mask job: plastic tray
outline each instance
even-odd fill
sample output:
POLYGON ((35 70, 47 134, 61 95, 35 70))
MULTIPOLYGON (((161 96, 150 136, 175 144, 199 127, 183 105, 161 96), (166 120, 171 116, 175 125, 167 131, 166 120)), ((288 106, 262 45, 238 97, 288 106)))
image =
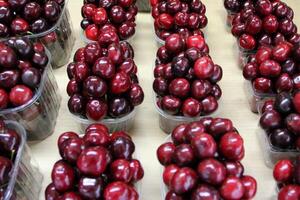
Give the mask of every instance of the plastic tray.
POLYGON ((267 167, 272 168, 279 160, 286 159, 294 159, 298 156, 300 155, 300 152, 294 149, 287 149, 289 150, 284 149, 280 149, 275 147, 271 144, 267 135, 265 131, 259 127, 256 132, 259 142, 261 149, 263 152, 264 160, 267 167))
POLYGON ((132 111, 132 112, 125 116, 120 118, 107 118, 100 121, 95 121, 89 120, 85 118, 79 117, 81 116, 72 115, 80 126, 80 129, 81 133, 84 133, 85 129, 91 124, 96 123, 101 123, 107 126, 108 127, 110 132, 119 131, 124 131, 128 132, 132 127, 134 123, 136 114, 136 109, 135 107, 132 111))
POLYGON ((203 118, 206 117, 213 117, 218 115, 218 113, 219 109, 218 109, 213 113, 208 115, 204 115, 196 117, 191 117, 179 116, 169 115, 159 108, 156 102, 157 99, 155 93, 154 94, 154 104, 157 111, 159 115, 159 125, 161 129, 162 130, 166 133, 168 134, 172 132, 175 127, 181 124, 184 124, 196 121, 198 121, 203 118))
POLYGON ((10 120, 17 121, 26 129, 28 136, 29 141, 39 141, 45 139, 53 133, 56 123, 61 101, 61 96, 60 96, 58 87, 52 68, 50 61, 51 59, 48 52, 49 62, 43 74, 40 84, 39 88, 35 91, 35 95, 29 102, 24 105, 14 108, 6 109, 0 111, 0 116, 4 119, 10 120))
POLYGON ((31 154, 29 148, 26 144, 26 132, 24 128, 20 124, 13 121, 5 121, 7 127, 15 130, 19 134, 21 139, 19 148, 14 163, 10 180, 4 193, 4 200, 18 199, 19 200, 38 200, 41 189, 43 177, 39 170, 37 165, 35 161, 31 158, 31 154))
POLYGON ((253 113, 258 113, 259 108, 263 105, 266 100, 270 99, 274 99, 276 95, 277 94, 258 94, 254 92, 251 81, 245 80, 244 85, 244 89, 250 108, 253 113))
MULTIPOLYGON (((39 41, 43 43, 47 48, 50 52, 52 56, 52 67, 55 69, 64 66, 68 62, 72 52, 73 47, 75 43, 75 37, 73 32, 73 28, 69 12, 67 5, 68 1, 66 0, 65 4, 62 10, 60 17, 54 26, 50 29, 44 32, 31 35, 22 36, 34 41, 39 41)), ((10 38, 5 38, 1 41, 9 39, 10 38)))

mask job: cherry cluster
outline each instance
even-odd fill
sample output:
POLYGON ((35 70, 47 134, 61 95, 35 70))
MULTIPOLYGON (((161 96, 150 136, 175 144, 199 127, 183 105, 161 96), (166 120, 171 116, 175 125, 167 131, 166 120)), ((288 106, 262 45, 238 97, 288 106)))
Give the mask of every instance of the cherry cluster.
POLYGON ((8 128, 2 120, 0 120, 0 173, 0 199, 3 199, 8 183, 9 182, 12 170, 13 170, 14 160, 18 152, 19 147, 21 139, 17 132, 15 130, 8 128))
POLYGON ((300 150, 300 92, 297 92, 293 95, 284 91, 276 96, 275 100, 269 100, 265 102, 262 108, 262 115, 260 119, 260 125, 266 132, 273 147, 282 150, 296 149, 300 150))
POLYGON ((190 199, 194 200, 199 199, 252 199, 256 193, 257 184, 255 179, 250 176, 244 175, 244 167, 240 162, 244 156, 244 146, 242 138, 234 127, 231 120, 222 118, 209 118, 208 117, 195 122, 180 125, 175 128, 171 135, 172 141, 162 144, 157 151, 157 156, 160 163, 164 166, 163 177, 163 181, 169 190, 165 198, 166 200, 179 199, 190 199))
POLYGON ((264 45, 275 45, 282 41, 288 41, 292 43, 296 43, 300 41, 300 37, 297 33, 297 27, 293 22, 294 12, 289 6, 284 3, 280 1, 259 0, 255 3, 251 4, 247 7, 243 9, 233 18, 232 25, 232 34, 238 38, 238 42, 241 49, 247 51, 252 50, 256 50, 259 46, 264 45))
POLYGON ((253 5, 253 0, 224 0, 224 6, 227 11, 235 14, 239 12, 244 8, 246 8, 253 5))
POLYGON ((166 39, 165 45, 160 47, 157 52, 156 66, 154 70, 154 75, 155 79, 153 83, 153 89, 157 95, 159 108, 171 115, 183 115, 189 117, 194 117, 202 115, 210 114, 217 110, 218 106, 217 100, 221 97, 222 92, 218 84, 222 77, 222 68, 218 65, 214 64, 208 53, 209 49, 204 39, 201 35, 193 36, 189 36, 186 40, 178 34, 173 34, 166 39))
POLYGON ((41 1, 25 0, 0 0, 0 37, 4 37, 24 35, 28 35, 34 33, 40 33, 45 31, 49 29, 57 22, 61 15, 62 10, 64 6, 65 0, 45 0, 41 1))
POLYGON ((70 112, 76 115, 96 121, 103 119, 107 116, 115 118, 123 117, 132 111, 134 107, 139 105, 143 102, 144 96, 143 91, 138 82, 137 71, 137 67, 133 59, 134 53, 131 45, 125 41, 107 44, 105 43, 91 43, 77 50, 74 57, 74 62, 70 63, 67 68, 68 75, 70 80, 67 86, 67 92, 70 97, 68 104, 70 112))
POLYGON ((300 88, 299 70, 297 66, 299 65, 300 59, 300 48, 299 44, 295 45, 284 41, 271 48, 272 47, 261 46, 253 57, 253 59, 243 67, 243 76, 248 80, 252 82, 254 91, 261 94, 267 94, 285 92, 289 92, 300 88))
POLYGON ((276 181, 277 181, 277 185, 279 189, 278 200, 286 200, 291 199, 289 200, 296 199, 294 200, 300 199, 300 157, 297 157, 295 161, 287 160, 280 160, 275 166, 273 170, 273 176, 276 181))
POLYGON ((85 29, 85 36, 89 39, 95 41, 101 40, 108 35, 112 35, 112 37, 118 37, 122 40, 127 40, 135 34, 135 26, 136 28, 135 20, 138 10, 137 6, 135 4, 137 0, 85 0, 82 9, 82 15, 83 19, 81 22, 81 26, 84 31, 85 29))
POLYGON ((12 108, 20 106, 25 104, 33 98, 35 91, 39 86, 43 72, 48 63, 48 57, 42 44, 40 43, 32 43, 28 40, 24 38, 25 39, 10 39, 3 43, 0 43, 0 109, 12 108))
POLYGON ((66 132, 61 135, 58 140, 58 147, 62 160, 57 161, 53 167, 51 176, 52 182, 45 190, 45 200, 62 199, 72 199, 76 200, 87 199, 102 199, 111 200, 122 199, 139 200, 139 195, 133 185, 144 177, 144 171, 141 164, 138 159, 133 159, 133 154, 135 150, 135 146, 130 136, 124 132, 116 132, 109 134, 107 127, 101 124, 92 124, 87 128, 83 137, 79 137, 75 132, 66 132))
POLYGON ((152 8, 152 16, 154 19, 154 26, 156 35, 162 40, 166 40, 168 36, 174 33, 178 33, 185 38, 192 35, 201 35, 202 33, 200 29, 205 28, 208 22, 208 20, 205 14, 206 12, 206 8, 204 4, 199 0, 151 0, 152 8))

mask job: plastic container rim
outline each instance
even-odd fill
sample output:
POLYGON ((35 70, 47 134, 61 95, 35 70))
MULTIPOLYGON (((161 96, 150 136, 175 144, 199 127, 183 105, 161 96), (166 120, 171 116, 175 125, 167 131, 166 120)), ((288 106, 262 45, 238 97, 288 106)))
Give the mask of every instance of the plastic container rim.
POLYGON ((11 108, 0 110, 0 116, 6 114, 14 112, 18 112, 23 110, 30 106, 40 97, 45 86, 46 79, 48 74, 52 67, 51 64, 51 55, 49 51, 45 47, 45 51, 48 58, 48 62, 44 70, 43 74, 41 78, 40 84, 38 88, 38 90, 37 88, 35 94, 32 98, 32 99, 25 104, 14 108, 11 108))

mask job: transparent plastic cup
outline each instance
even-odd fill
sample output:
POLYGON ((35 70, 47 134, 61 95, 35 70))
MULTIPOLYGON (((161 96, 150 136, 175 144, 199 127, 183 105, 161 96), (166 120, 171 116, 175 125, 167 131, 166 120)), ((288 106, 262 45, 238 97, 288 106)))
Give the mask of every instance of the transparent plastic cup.
POLYGON ((265 94, 257 94, 254 90, 251 81, 246 80, 244 83, 244 89, 250 108, 253 113, 258 113, 259 109, 264 103, 266 100, 273 99, 275 98, 276 94, 271 93, 265 94))
POLYGON ((61 98, 56 80, 53 71, 50 61, 50 56, 48 52, 49 62, 45 69, 42 76, 39 88, 35 92, 35 94, 31 100, 27 103, 19 107, 0 110, 0 117, 7 120, 11 120, 19 122, 26 130, 28 135, 28 140, 33 141, 40 141, 46 138, 52 134, 54 130, 61 102, 61 98))
POLYGON ((259 141, 260 146, 263 153, 264 160, 267 167, 272 168, 273 168, 276 163, 280 160, 285 159, 294 159, 300 155, 300 152, 295 149, 280 149, 272 145, 266 132, 262 128, 258 127, 257 132, 256 130, 257 137, 259 141))
POLYGON ((13 121, 9 121, 5 121, 6 126, 16 131, 19 135, 21 139, 20 144, 13 166, 10 179, 8 184, 4 192, 4 200, 15 200, 13 199, 22 200, 39 200, 39 194, 41 190, 43 177, 39 170, 35 160, 31 158, 30 148, 26 144, 26 132, 24 128, 18 123, 13 121))
MULTIPOLYGON (((161 184, 160 182, 161 186, 160 185, 161 189, 161 194, 162 200, 165 200, 165 198, 167 194, 169 191, 168 187, 165 184, 163 180, 163 174, 165 167, 163 166, 161 166, 161 178, 160 176, 161 184)), ((164 141, 164 143, 168 142, 172 142, 172 140, 171 135, 169 135, 168 135, 164 141)), ((170 133, 171 134, 171 131, 170 133)))
POLYGON ((244 51, 240 49, 239 52, 238 62, 241 69, 243 69, 248 62, 249 62, 250 56, 254 55, 255 53, 256 55, 256 51, 244 51))
POLYGON ((166 133, 168 134, 172 132, 175 127, 181 124, 186 124, 191 122, 198 121, 203 118, 206 117, 213 117, 218 115, 218 109, 213 113, 208 115, 204 115, 197 117, 192 117, 178 116, 170 115, 168 114, 158 107, 157 103, 156 99, 157 100, 155 93, 154 95, 154 102, 157 113, 158 111, 159 117, 159 125, 161 129, 162 130, 166 133))
POLYGON ((128 132, 133 126, 135 120, 136 112, 136 108, 134 108, 129 114, 123 117, 119 118, 106 118, 102 120, 98 121, 94 121, 78 116, 72 114, 72 115, 80 126, 80 129, 81 133, 84 133, 87 127, 92 124, 95 123, 99 123, 103 124, 107 126, 110 132, 119 131, 123 131, 128 132))
POLYGON ((233 19, 237 13, 229 11, 227 11, 226 21, 227 27, 228 25, 228 30, 230 30, 232 26, 232 23, 233 19))
MULTIPOLYGON (((74 37, 72 22, 67 5, 68 1, 66 0, 63 8, 61 12, 61 16, 53 27, 48 30, 40 33, 30 35, 22 36, 24 38, 28 38, 33 41, 39 41, 44 44, 51 54, 52 58, 51 62, 54 69, 64 66, 68 62, 72 52, 73 47, 75 43, 75 35, 74 37)), ((5 38, 0 40, 3 41, 7 40, 10 38, 5 38)))

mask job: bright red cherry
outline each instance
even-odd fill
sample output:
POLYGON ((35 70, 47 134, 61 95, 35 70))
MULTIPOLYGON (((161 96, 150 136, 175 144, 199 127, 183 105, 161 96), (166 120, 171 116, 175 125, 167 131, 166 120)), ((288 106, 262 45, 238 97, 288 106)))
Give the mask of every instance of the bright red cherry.
POLYGON ((221 188, 219 189, 221 196, 225 199, 242 199, 243 195, 244 197, 245 189, 242 182, 239 178, 233 177, 228 177, 222 184, 221 188))
POLYGON ((159 162, 163 165, 168 165, 172 163, 173 155, 175 151, 175 145, 173 143, 169 142, 167 143, 166 143, 160 146, 157 150, 157 155, 159 162))
POLYGON ((212 60, 207 56, 203 56, 196 61, 194 65, 194 72, 196 76, 200 79, 206 79, 213 75, 214 69, 214 64, 212 60))
POLYGON ((191 144, 195 152, 195 154, 199 159, 208 158, 213 158, 215 154, 217 151, 217 145, 214 139, 211 135, 204 133, 201 134, 195 137, 191 140, 191 144))
POLYGON ((243 176, 241 179, 241 181, 244 187, 245 191, 243 197, 243 198, 247 199, 251 199, 254 198, 255 195, 257 190, 257 183, 256 181, 253 177, 249 176, 243 176))
POLYGON ((213 185, 217 185, 215 186, 222 184, 226 177, 226 169, 222 163, 217 160, 213 159, 208 159, 201 161, 198 165, 197 170, 200 180, 204 182, 213 185))
POLYGON ((293 163, 289 160, 282 160, 278 162, 277 163, 274 168, 273 172, 273 176, 276 181, 279 182, 283 183, 288 181, 291 180, 291 179, 293 175, 293 163))
POLYGON ((16 85, 16 86, 12 88, 9 94, 9 99, 11 103, 15 106, 20 106, 25 104, 30 101, 33 97, 33 93, 31 89, 24 85, 16 85))
POLYGON ((195 187, 197 183, 197 175, 195 171, 190 168, 186 167, 179 169, 174 175, 172 179, 170 188, 176 193, 179 194, 184 194, 184 193, 192 191, 195 187))
POLYGON ((58 192, 65 192, 72 189, 74 187, 75 179, 75 173, 73 169, 70 165, 63 161, 60 161, 56 162, 52 170, 51 176, 53 184, 54 184, 55 188, 58 192))

